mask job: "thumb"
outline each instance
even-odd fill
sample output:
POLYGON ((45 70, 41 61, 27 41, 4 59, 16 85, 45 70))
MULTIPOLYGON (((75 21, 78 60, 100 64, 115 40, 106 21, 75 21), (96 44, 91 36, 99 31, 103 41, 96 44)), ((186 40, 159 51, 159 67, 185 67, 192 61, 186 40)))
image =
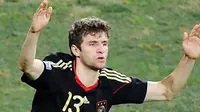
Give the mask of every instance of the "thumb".
POLYGON ((47 11, 46 15, 48 19, 51 17, 52 12, 53 8, 51 7, 50 6, 47 10, 47 11))
POLYGON ((183 40, 188 40, 189 38, 189 36, 187 32, 184 32, 183 40))

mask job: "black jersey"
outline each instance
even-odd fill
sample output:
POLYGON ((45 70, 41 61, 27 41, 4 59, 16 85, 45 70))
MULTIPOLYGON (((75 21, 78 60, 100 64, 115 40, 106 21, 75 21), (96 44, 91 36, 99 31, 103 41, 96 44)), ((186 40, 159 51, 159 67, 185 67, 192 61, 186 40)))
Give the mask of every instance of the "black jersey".
POLYGON ((75 72, 75 62, 71 55, 62 53, 54 53, 44 58, 43 62, 45 67, 43 72, 38 79, 34 80, 30 80, 25 74, 22 77, 22 81, 25 82, 31 86, 36 89, 36 92, 33 100, 31 112, 108 112, 112 105, 128 103, 142 103, 145 97, 147 89, 147 83, 136 78, 129 77, 106 67, 101 70, 100 71, 99 79, 97 83, 90 87, 85 87, 81 82, 77 76, 75 72))

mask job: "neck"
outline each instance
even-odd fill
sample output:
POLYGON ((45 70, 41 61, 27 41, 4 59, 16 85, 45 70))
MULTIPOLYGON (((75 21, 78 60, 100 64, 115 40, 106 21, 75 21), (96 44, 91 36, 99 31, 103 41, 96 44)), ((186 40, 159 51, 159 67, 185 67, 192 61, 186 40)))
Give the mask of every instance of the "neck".
POLYGON ((99 74, 99 70, 94 70, 84 65, 83 64, 79 59, 76 59, 76 74, 81 82, 87 87, 94 85, 98 80, 99 74))

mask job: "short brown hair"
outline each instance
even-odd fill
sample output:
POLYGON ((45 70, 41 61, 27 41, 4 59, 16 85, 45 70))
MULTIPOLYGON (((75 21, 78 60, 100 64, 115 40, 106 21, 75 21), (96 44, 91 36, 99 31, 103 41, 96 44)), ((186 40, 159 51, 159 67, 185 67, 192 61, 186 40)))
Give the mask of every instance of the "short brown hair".
MULTIPOLYGON (((99 18, 95 17, 87 17, 89 18, 84 18, 78 21, 76 21, 74 22, 69 30, 69 37, 68 35, 69 41, 69 47, 71 48, 72 45, 76 45, 81 51, 81 47, 80 46, 83 40, 82 37, 89 33, 95 32, 96 33, 102 31, 106 33, 109 39, 109 32, 110 28, 109 24, 105 21, 99 18)), ((73 53, 72 54, 73 56, 73 53)))

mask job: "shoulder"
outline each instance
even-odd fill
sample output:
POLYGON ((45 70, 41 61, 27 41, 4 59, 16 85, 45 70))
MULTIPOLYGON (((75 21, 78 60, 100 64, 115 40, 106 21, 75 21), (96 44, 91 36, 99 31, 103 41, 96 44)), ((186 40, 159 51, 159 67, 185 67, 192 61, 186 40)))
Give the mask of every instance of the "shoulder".
POLYGON ((43 61, 47 67, 48 64, 48 66, 50 65, 54 67, 55 68, 60 68, 64 69, 68 68, 72 68, 72 63, 74 59, 71 55, 66 53, 60 52, 54 52, 46 56, 43 60, 43 61))
POLYGON ((116 71, 111 68, 107 67, 104 67, 100 72, 100 77, 104 77, 111 81, 116 81, 122 83, 130 83, 132 81, 131 77, 129 77, 126 75, 116 71))
POLYGON ((70 54, 69 54, 61 52, 52 52, 51 54, 47 55, 44 59, 44 61, 48 60, 49 61, 54 61, 52 62, 62 60, 66 62, 74 59, 73 58, 70 54))
POLYGON ((45 60, 49 60, 53 61, 57 59, 61 59, 65 61, 72 60, 73 60, 73 57, 69 54, 61 52, 52 52, 52 53, 48 55, 43 59, 45 60))

